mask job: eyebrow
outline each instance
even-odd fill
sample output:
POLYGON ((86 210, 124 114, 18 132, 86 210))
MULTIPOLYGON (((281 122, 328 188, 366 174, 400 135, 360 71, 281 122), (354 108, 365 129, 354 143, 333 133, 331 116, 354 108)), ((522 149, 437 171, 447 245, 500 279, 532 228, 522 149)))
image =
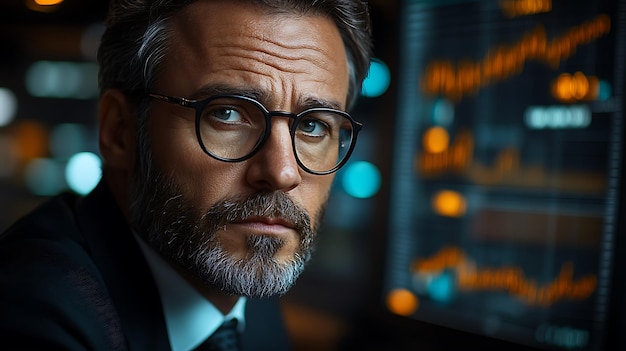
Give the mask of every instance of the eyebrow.
MULTIPOLYGON (((271 95, 268 91, 252 87, 233 86, 225 84, 210 84, 202 87, 189 98, 199 100, 215 95, 240 95, 255 99, 265 106, 272 100, 271 95)), ((343 111, 343 106, 339 101, 322 99, 317 97, 309 96, 298 99, 298 108, 302 110, 313 108, 328 108, 343 111)))

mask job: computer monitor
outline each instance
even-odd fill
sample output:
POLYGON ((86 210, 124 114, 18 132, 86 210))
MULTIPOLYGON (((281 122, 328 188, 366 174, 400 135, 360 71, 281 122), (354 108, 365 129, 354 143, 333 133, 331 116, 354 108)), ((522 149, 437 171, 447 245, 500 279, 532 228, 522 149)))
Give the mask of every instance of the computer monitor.
POLYGON ((434 345, 472 346, 473 341, 548 350, 603 350, 624 348, 619 331, 622 321, 625 271, 622 256, 626 255, 624 216, 624 83, 626 63, 626 7, 624 1, 524 0, 409 0, 402 2, 398 58, 396 121, 390 178, 389 217, 380 304, 390 317, 389 322, 405 331, 406 340, 432 337, 434 345))

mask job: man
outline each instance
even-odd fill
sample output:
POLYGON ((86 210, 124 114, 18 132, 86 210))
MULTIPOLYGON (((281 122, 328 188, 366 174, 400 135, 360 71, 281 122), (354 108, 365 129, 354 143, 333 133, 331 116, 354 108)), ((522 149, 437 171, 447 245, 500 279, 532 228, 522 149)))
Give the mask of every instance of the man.
POLYGON ((308 261, 333 179, 333 172, 344 164, 351 152, 361 125, 345 112, 354 101, 369 64, 369 22, 366 5, 356 0, 297 1, 165 0, 115 0, 111 6, 98 56, 100 66, 99 145, 104 162, 102 183, 84 200, 67 194, 52 199, 11 227, 0 239, 0 334, 4 345, 16 345, 16 349, 111 350, 198 350, 222 335, 220 324, 236 324, 234 335, 243 334, 243 348, 280 350, 288 347, 275 296, 286 293, 308 261))

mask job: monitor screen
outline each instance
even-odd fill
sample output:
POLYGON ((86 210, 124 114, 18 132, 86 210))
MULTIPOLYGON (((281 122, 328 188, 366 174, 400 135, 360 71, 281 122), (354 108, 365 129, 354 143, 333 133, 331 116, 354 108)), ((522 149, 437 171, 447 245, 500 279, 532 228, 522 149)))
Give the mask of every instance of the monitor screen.
POLYGON ((403 1, 400 25, 397 112, 390 186, 389 228, 381 303, 391 313, 406 321, 417 321, 536 348, 554 350, 605 350, 615 300, 610 297, 615 288, 616 256, 625 250, 618 248, 620 193, 624 177, 622 168, 624 103, 623 97, 626 56, 626 11, 618 1, 528 0, 473 1, 459 0, 403 1))

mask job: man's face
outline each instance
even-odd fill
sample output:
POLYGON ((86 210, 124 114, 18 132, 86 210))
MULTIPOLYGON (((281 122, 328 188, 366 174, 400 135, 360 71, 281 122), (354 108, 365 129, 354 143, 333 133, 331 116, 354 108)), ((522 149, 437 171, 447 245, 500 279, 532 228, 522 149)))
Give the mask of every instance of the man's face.
MULTIPOLYGON (((294 281, 310 254, 312 241, 318 227, 333 179, 332 175, 310 175, 298 167, 292 147, 289 118, 277 117, 272 118, 271 135, 261 150, 248 160, 236 163, 218 161, 205 154, 198 144, 195 132, 195 110, 162 102, 152 102, 147 129, 152 157, 147 179, 136 179, 133 186, 136 197, 131 216, 135 228, 169 260, 199 279, 234 294, 255 296, 284 293, 294 281)), ((235 2, 211 2, 201 0, 189 6, 174 18, 169 50, 159 72, 153 91, 165 95, 202 99, 217 93, 252 94, 269 110, 300 112, 317 104, 345 108, 349 80, 346 55, 340 35, 330 19, 316 15, 268 14, 252 6, 235 2)))

